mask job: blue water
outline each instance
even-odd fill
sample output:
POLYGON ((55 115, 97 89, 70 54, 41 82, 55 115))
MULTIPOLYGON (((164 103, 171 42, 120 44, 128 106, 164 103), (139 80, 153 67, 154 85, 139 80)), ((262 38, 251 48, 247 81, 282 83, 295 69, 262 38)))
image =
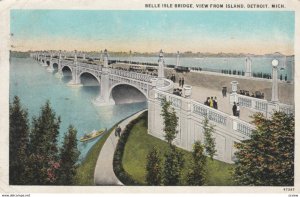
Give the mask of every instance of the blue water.
MULTIPOLYGON (((180 66, 189 67, 199 67, 209 69, 214 69, 218 70, 225 69, 232 70, 245 71, 245 59, 246 58, 242 57, 229 58, 217 57, 197 58, 185 57, 181 57, 180 60, 180 66)), ((259 72, 271 74, 272 70, 271 62, 275 58, 269 57, 251 57, 252 63, 252 72, 259 72)), ((145 62, 150 63, 158 63, 158 57, 139 57, 135 56, 129 57, 113 57, 112 55, 111 59, 127 61, 145 62)), ((293 72, 294 62, 293 57, 287 57, 286 62, 286 68, 283 70, 279 70, 278 78, 282 73, 283 79, 286 74, 288 80, 293 80, 293 72)), ((165 57, 165 64, 170 65, 176 65, 176 57, 165 57)))
MULTIPOLYGON (((57 115, 61 116, 61 121, 59 138, 60 144, 62 142, 64 134, 71 123, 78 131, 77 137, 79 138, 84 135, 85 132, 89 132, 95 129, 105 128, 109 128, 119 121, 128 116, 147 107, 147 103, 145 102, 97 107, 90 102, 99 94, 99 87, 95 86, 81 87, 73 87, 67 86, 68 78, 58 79, 54 74, 47 72, 45 68, 39 65, 37 62, 30 58, 11 58, 10 71, 10 89, 9 93, 11 101, 15 95, 19 96, 23 105, 28 109, 29 117, 38 116, 40 111, 40 107, 48 100, 50 101, 52 107, 57 115)), ((78 142, 81 153, 80 158, 82 160, 92 146, 97 140, 86 143, 78 142)))

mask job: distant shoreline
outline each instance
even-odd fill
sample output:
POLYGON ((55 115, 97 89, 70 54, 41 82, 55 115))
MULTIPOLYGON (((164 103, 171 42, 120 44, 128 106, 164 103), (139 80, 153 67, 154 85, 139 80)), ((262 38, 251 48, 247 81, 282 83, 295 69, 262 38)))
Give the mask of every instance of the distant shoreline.
MULTIPOLYGON (((221 58, 231 58, 252 57, 264 57, 281 56, 285 56, 285 55, 277 52, 273 54, 267 54, 261 55, 249 54, 239 53, 241 54, 229 53, 220 53, 216 54, 212 53, 204 53, 182 52, 184 53, 180 53, 180 57, 183 58, 187 57, 194 58, 206 58, 211 57, 216 58, 220 57, 221 58)), ((156 53, 144 53, 134 52, 131 54, 128 52, 112 52, 114 51, 108 53, 112 56, 123 57, 131 57, 129 56, 138 57, 158 57, 158 52, 156 53)), ((34 51, 25 51, 27 52, 19 51, 11 51, 11 57, 30 57, 30 53, 34 51)), ((177 53, 164 53, 164 57, 177 57, 177 53)), ((99 52, 93 52, 83 52, 91 56, 96 56, 100 54, 100 50, 99 52)), ((288 57, 294 57, 294 55, 286 55, 287 58, 288 57)))

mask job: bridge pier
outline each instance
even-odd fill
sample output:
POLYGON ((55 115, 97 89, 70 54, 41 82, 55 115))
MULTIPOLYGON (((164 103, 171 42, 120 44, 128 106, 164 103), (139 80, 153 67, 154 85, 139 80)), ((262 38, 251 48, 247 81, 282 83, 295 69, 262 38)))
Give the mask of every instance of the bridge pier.
POLYGON ((100 95, 92 102, 97 106, 114 105, 115 103, 113 99, 111 97, 109 90, 109 77, 110 71, 108 67, 108 54, 106 48, 104 51, 104 59, 101 78, 100 87, 100 95))
POLYGON ((55 75, 56 77, 61 78, 63 77, 62 66, 62 58, 61 49, 59 52, 58 67, 58 71, 55 75))
POLYGON ((68 85, 73 86, 82 86, 79 74, 77 67, 75 67, 72 71, 72 79, 68 84, 68 85))
POLYGON ((52 57, 52 53, 51 55, 48 68, 47 67, 47 71, 52 73, 54 71, 52 57))

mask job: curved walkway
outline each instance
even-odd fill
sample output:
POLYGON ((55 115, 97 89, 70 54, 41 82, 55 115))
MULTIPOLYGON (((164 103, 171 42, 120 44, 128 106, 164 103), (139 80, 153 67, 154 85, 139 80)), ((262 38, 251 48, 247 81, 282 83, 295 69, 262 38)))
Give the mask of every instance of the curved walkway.
MULTIPOLYGON (((113 130, 112 132, 104 144, 102 148, 98 157, 95 169, 94 175, 94 179, 95 185, 104 185, 108 186, 115 185, 123 185, 118 179, 115 174, 113 170, 113 158, 115 149, 119 138, 115 136, 115 132, 113 130)), ((134 119, 135 119, 147 109, 145 109, 129 117, 122 121, 119 125, 123 131, 127 124, 134 119)))

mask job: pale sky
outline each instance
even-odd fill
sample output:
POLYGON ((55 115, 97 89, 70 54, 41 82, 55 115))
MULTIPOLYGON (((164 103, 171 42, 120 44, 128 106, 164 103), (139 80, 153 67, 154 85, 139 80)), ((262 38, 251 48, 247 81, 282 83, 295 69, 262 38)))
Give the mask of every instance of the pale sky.
POLYGON ((12 40, 13 50, 62 50, 99 51, 106 48, 110 51, 123 51, 156 52, 162 49, 167 52, 186 51, 220 53, 245 53, 262 54, 278 52, 288 55, 294 54, 294 12, 266 11, 140 11, 134 10, 130 11, 104 10, 95 11, 86 10, 11 10, 11 32, 13 36, 12 40))

